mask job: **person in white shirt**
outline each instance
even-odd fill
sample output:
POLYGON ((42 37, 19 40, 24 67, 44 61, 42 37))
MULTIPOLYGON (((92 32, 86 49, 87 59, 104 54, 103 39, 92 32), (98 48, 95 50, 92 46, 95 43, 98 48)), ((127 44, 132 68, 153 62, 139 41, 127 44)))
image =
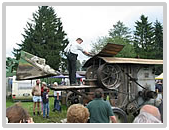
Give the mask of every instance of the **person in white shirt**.
MULTIPOLYGON (((54 91, 54 99, 55 97, 54 103, 54 107, 53 111, 54 113, 56 109, 58 111, 61 112, 60 99, 61 101, 61 91, 54 91)), ((53 85, 55 86, 53 87, 58 87, 58 83, 56 82, 55 81, 53 85)))
POLYGON ((92 56, 91 54, 84 49, 81 45, 81 43, 84 41, 80 38, 77 38, 76 43, 69 43, 65 49, 64 50, 67 54, 68 67, 69 75, 70 85, 72 86, 77 85, 76 82, 76 62, 78 54, 78 51, 80 51, 84 54, 88 56, 92 56))

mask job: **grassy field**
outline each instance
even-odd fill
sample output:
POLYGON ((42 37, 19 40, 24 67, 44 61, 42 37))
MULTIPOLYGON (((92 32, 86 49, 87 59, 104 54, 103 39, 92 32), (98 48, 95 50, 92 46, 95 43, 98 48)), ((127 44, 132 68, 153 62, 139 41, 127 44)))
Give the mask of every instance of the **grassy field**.
MULTIPOLYGON (((61 123, 61 121, 59 121, 65 118, 66 118, 67 111, 67 107, 64 105, 62 105, 62 112, 60 113, 56 111, 56 112, 51 111, 53 110, 54 99, 55 98, 51 97, 49 99, 50 112, 49 113, 49 117, 47 120, 46 118, 44 119, 42 115, 38 116, 37 115, 33 116, 33 102, 21 102, 22 107, 26 109, 29 113, 31 117, 33 117, 34 122, 37 123, 61 123)), ((7 99, 6 104, 6 108, 7 108, 15 104, 17 102, 13 102, 13 100, 11 99, 7 99)))

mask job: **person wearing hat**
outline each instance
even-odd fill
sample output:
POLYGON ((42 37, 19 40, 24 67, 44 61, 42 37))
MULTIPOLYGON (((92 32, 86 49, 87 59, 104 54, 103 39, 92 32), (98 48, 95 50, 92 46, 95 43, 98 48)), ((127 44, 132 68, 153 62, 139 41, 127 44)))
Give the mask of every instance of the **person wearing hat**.
POLYGON ((78 54, 78 51, 80 51, 84 54, 88 56, 93 56, 83 48, 81 44, 83 41, 81 38, 77 38, 75 43, 69 43, 65 49, 63 50, 66 52, 68 64, 69 78, 71 87, 72 86, 77 85, 76 82, 76 62, 78 54))
POLYGON ((163 85, 161 80, 157 81, 157 82, 155 86, 155 90, 158 95, 156 99, 156 105, 158 106, 161 102, 163 99, 163 85))
POLYGON ((43 118, 45 118, 45 114, 47 119, 48 117, 49 119, 49 98, 48 91, 46 90, 48 90, 47 86, 44 86, 44 90, 42 98, 43 106, 43 118), (47 111, 47 115, 46 116, 46 111, 47 111))
MULTIPOLYGON (((54 113, 56 109, 58 111, 61 112, 60 99, 61 101, 61 91, 54 91, 54 99, 55 97, 54 102, 54 107, 53 111, 54 113)), ((58 87, 58 83, 56 82, 54 82, 53 86, 54 88, 58 87)))
MULTIPOLYGON (((43 88, 47 86, 46 82, 42 82, 41 89, 41 98, 42 98, 44 90, 45 89, 43 88)), ((41 100, 41 116, 43 113, 43 102, 41 100)), ((49 94, 49 89, 47 89, 47 90, 49 94)))
POLYGON ((155 88, 157 93, 162 93, 163 92, 163 88, 161 80, 157 81, 155 88))

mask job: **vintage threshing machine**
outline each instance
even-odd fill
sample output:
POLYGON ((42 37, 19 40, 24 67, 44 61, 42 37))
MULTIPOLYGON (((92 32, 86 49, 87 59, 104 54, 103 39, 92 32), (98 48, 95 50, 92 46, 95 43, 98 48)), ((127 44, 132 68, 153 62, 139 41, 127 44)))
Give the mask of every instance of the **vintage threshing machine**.
POLYGON ((114 112, 117 117, 119 122, 127 122, 126 115, 130 114, 134 115, 138 114, 138 109, 145 104, 155 104, 155 100, 157 96, 155 89, 155 74, 154 65, 159 64, 163 64, 163 60, 142 59, 136 58, 119 58, 114 56, 123 49, 123 45, 119 45, 110 43, 108 43, 99 53, 91 58, 85 63, 83 67, 87 69, 86 74, 86 78, 83 86, 68 86, 55 88, 55 90, 70 90, 67 95, 66 102, 68 106, 75 103, 81 103, 85 105, 93 99, 93 93, 96 88, 102 88, 104 91, 104 99, 110 102, 113 107, 112 108, 114 112))

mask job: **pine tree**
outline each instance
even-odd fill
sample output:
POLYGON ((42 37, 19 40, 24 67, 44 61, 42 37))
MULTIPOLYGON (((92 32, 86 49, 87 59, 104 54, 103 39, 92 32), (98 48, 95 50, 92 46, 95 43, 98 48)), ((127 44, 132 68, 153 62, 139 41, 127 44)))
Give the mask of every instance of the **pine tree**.
POLYGON ((27 22, 26 28, 24 28, 24 33, 26 33, 21 35, 24 37, 24 41, 23 39, 22 44, 17 44, 21 47, 18 49, 14 49, 14 52, 13 52, 17 59, 19 54, 20 50, 23 50, 39 57, 47 59, 46 60, 46 64, 48 64, 53 68, 56 70, 58 70, 61 65, 63 67, 65 63, 65 60, 63 56, 64 52, 64 49, 68 43, 68 39, 66 38, 66 34, 63 30, 63 28, 62 23, 60 18, 58 18, 53 8, 54 7, 44 6, 39 6, 37 11, 34 13, 33 14, 33 20, 32 18, 31 22, 27 22))
POLYGON ((151 21, 149 24, 148 20, 148 17, 146 17, 143 15, 141 15, 140 20, 142 21, 136 21, 136 27, 135 25, 136 30, 134 32, 134 45, 136 53, 139 56, 137 57, 144 58, 154 58, 154 54, 153 53, 155 48, 153 38, 154 40, 154 32, 153 27, 151 21))
MULTIPOLYGON (((163 59, 163 27, 161 23, 157 20, 156 21, 154 24, 154 39, 155 45, 154 43, 155 47, 154 53, 155 51, 154 57, 157 59, 163 59)), ((163 71, 163 65, 155 65, 155 74, 158 75, 162 73, 163 71)))
POLYGON ((126 27, 124 23, 120 21, 118 21, 117 24, 113 25, 113 29, 110 29, 109 32, 109 40, 108 38, 107 42, 111 42, 117 44, 124 45, 124 48, 115 56, 118 57, 122 57, 131 58, 136 56, 133 45, 132 44, 132 38, 130 28, 126 27))
POLYGON ((155 55, 156 59, 163 59, 163 27, 159 21, 157 19, 156 22, 154 24, 154 36, 155 48, 156 52, 155 50, 155 55))
POLYGON ((129 28, 125 26, 123 22, 119 21, 118 20, 117 24, 113 25, 113 29, 110 29, 109 32, 109 36, 112 38, 117 38, 115 39, 119 38, 125 40, 127 42, 131 42, 131 32, 129 28))

